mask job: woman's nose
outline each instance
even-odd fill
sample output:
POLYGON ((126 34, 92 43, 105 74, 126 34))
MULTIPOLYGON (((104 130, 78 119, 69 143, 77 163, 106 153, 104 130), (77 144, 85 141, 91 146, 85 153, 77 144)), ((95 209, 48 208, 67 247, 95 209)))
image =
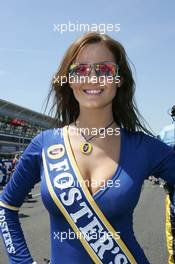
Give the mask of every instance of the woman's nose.
POLYGON ((94 68, 94 65, 91 69, 91 71, 89 75, 89 82, 92 83, 92 82, 95 83, 93 82, 97 79, 97 75, 96 72, 94 68), (94 79, 94 77, 95 77, 95 78, 94 79))

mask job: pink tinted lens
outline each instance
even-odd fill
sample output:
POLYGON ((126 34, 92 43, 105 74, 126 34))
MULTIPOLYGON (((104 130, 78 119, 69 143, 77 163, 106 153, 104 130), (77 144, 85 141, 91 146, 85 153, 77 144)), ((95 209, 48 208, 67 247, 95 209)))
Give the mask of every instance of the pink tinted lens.
POLYGON ((97 64, 96 70, 97 70, 98 75, 114 76, 115 76, 116 72, 116 65, 114 64, 109 64, 105 63, 103 64, 97 64))

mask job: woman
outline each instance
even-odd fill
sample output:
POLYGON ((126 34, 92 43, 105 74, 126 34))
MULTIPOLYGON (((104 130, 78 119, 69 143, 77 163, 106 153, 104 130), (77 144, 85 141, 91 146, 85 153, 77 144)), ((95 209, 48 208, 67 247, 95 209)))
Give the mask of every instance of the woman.
POLYGON ((150 175, 163 178, 172 185, 175 183, 175 152, 165 144, 154 137, 145 127, 134 101, 134 82, 124 49, 121 44, 108 36, 92 32, 79 37, 69 48, 57 72, 53 78, 52 86, 49 98, 53 92, 55 101, 52 110, 56 107, 55 117, 57 129, 51 129, 43 132, 35 137, 25 151, 12 178, 1 197, 0 207, 1 230, 9 257, 10 263, 32 263, 33 260, 28 249, 19 224, 17 213, 29 189, 41 180, 41 193, 44 204, 50 215, 51 223, 51 264, 73 263, 109 263, 135 263, 148 264, 149 262, 134 236, 132 222, 133 211, 138 201, 144 180, 150 175), (4 233, 8 233, 8 242, 6 237, 4 233))

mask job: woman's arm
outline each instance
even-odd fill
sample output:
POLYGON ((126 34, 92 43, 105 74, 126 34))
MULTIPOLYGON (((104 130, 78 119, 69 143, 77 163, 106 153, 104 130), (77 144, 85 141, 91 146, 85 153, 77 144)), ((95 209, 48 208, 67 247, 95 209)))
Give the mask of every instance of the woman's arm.
POLYGON ((154 138, 150 136, 146 136, 147 160, 148 158, 148 176, 151 175, 155 176, 157 178, 161 178, 166 181, 171 188, 175 188, 175 150, 160 140, 156 138, 154 138))
POLYGON ((149 143, 147 145, 148 149, 146 150, 148 151, 150 175, 154 175, 155 177, 164 179, 165 181, 165 185, 164 187, 166 191, 166 201, 165 205, 166 209, 166 219, 165 223, 166 231, 166 243, 168 254, 168 263, 175 263, 175 150, 171 147, 170 147, 161 141, 157 139, 155 139, 149 138, 149 143))
POLYGON ((18 211, 24 200, 27 195, 28 191, 33 188, 36 183, 40 181, 41 151, 42 153, 42 132, 34 138, 24 152, 20 159, 15 171, 0 197, 0 233, 3 239, 4 244, 8 255, 10 264, 18 264, 16 263, 25 264, 32 264, 33 260, 27 247, 26 243, 21 226, 19 220, 18 211))

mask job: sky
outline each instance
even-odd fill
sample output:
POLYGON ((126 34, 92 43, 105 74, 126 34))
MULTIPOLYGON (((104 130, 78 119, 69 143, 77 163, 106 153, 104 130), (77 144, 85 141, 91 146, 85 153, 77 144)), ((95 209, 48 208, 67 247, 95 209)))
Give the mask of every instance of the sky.
POLYGON ((164 1, 152 0, 145 1, 135 0, 131 1, 127 0, 114 0, 106 1, 102 0, 74 1, 66 0, 62 1, 20 0, 0 0, 0 98, 22 106, 38 112, 42 112, 44 102, 49 92, 51 79, 58 67, 66 51, 72 42, 85 32, 77 30, 73 32, 67 31, 61 33, 58 28, 62 24, 67 24, 71 23, 76 25, 88 23, 91 28, 91 24, 105 24, 106 27, 109 24, 119 24, 120 31, 105 32, 109 35, 123 44, 128 56, 134 65, 133 72, 136 84, 136 89, 135 96, 138 107, 141 113, 154 132, 157 133, 166 125, 172 122, 171 118, 168 114, 169 109, 175 104, 175 35, 175 0, 164 1))

